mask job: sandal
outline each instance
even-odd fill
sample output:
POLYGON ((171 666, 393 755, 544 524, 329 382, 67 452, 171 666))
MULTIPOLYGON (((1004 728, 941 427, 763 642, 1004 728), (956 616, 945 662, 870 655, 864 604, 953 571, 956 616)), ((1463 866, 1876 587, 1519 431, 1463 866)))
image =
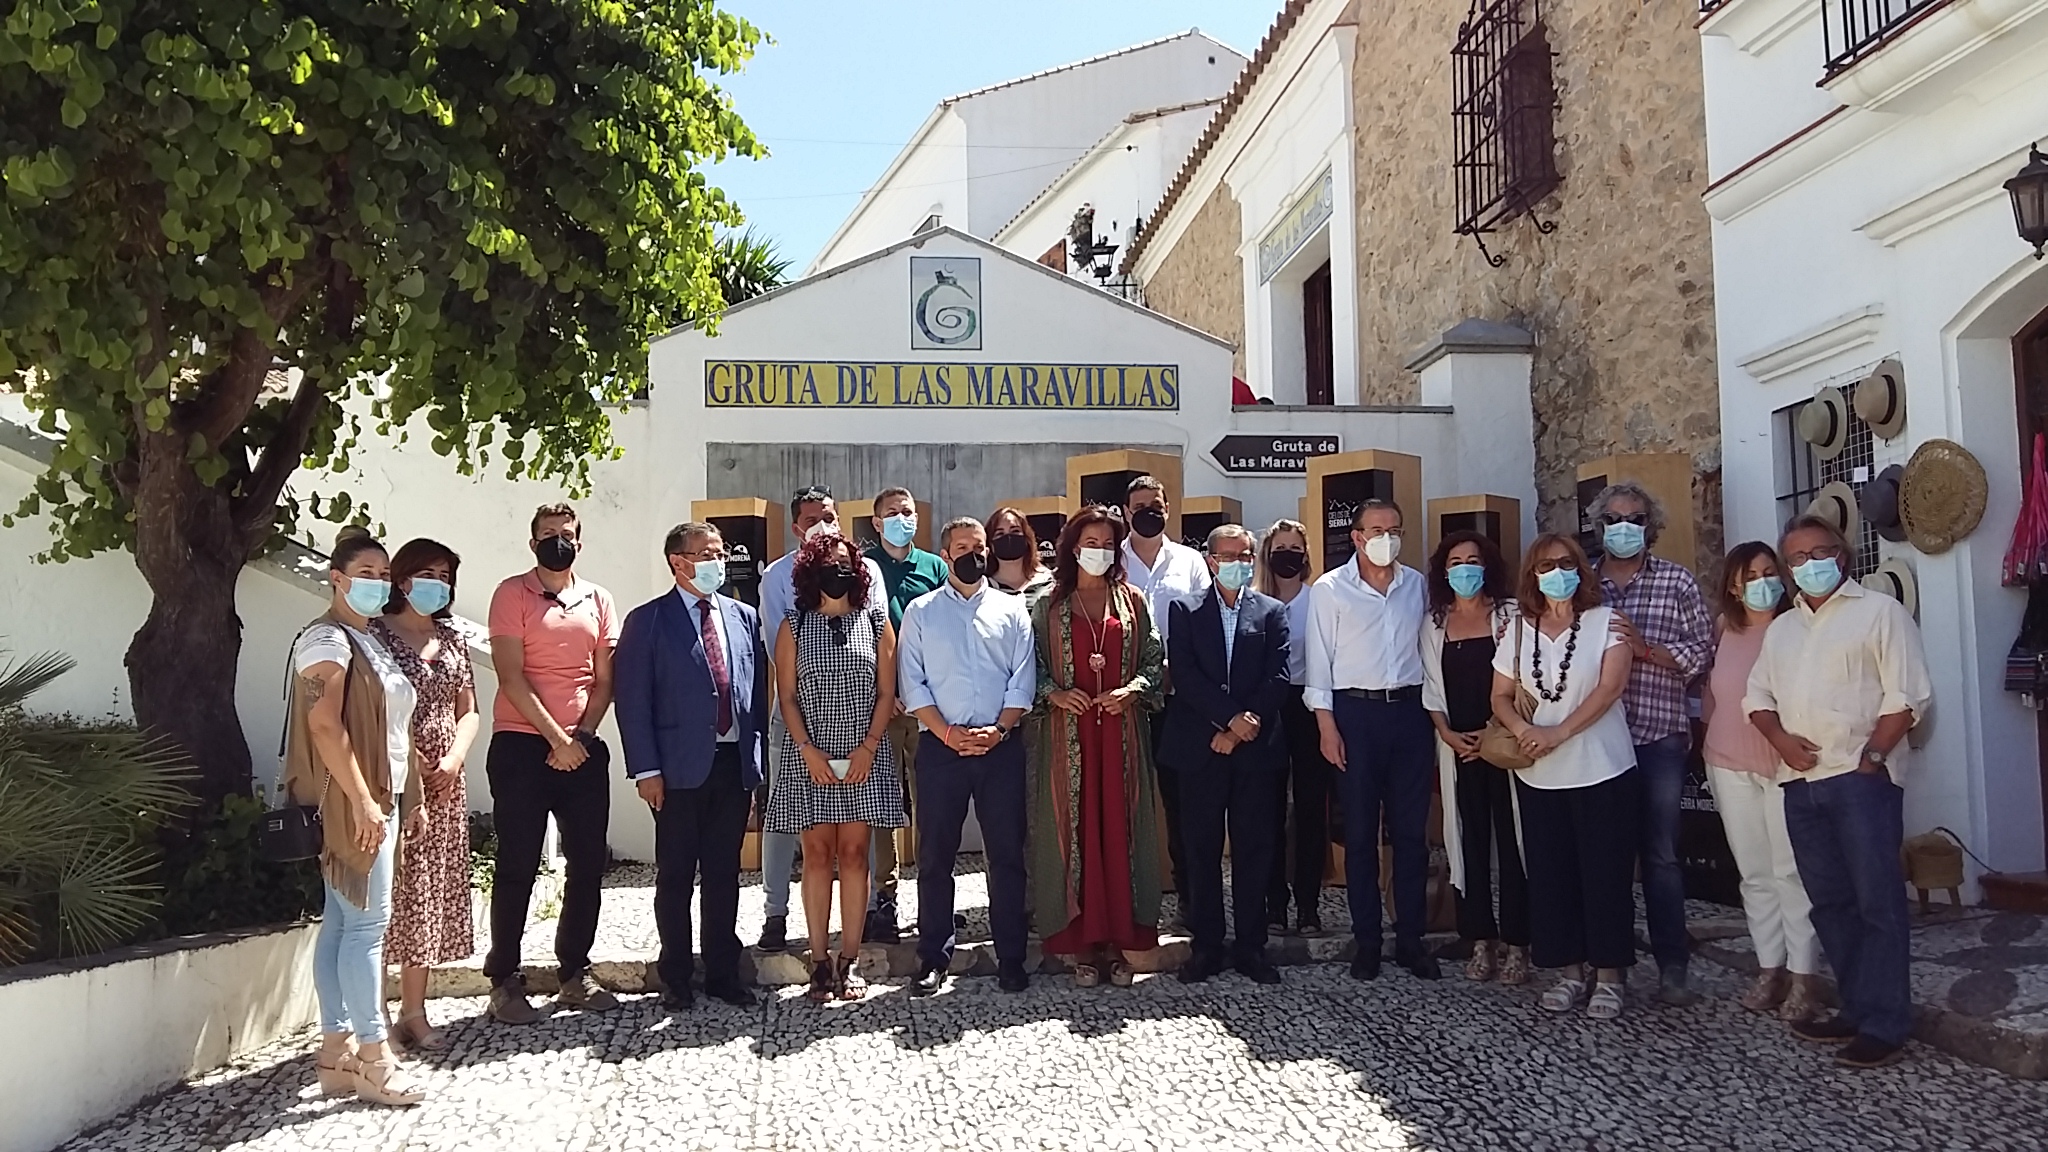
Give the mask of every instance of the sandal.
POLYGON ((827 1003, 839 997, 839 987, 833 962, 829 960, 820 960, 813 965, 807 997, 816 1003, 827 1003))
POLYGON ((352 1081, 357 1098, 375 1104, 397 1107, 415 1106, 425 1099, 425 1091, 418 1081, 402 1070, 395 1059, 388 1058, 381 1061, 373 1062, 356 1059, 351 1062, 352 1081))
POLYGON ((446 1048, 447 1042, 445 1035, 432 1026, 425 1013, 420 1013, 401 1017, 392 1028, 392 1034, 400 1039, 405 1049, 429 1052, 440 1052, 446 1048))
POLYGON ((842 954, 838 957, 835 975, 838 987, 837 998, 842 1001, 858 1001, 864 998, 868 986, 866 981, 857 971, 858 956, 847 956, 842 954))
POLYGON ((1790 1023, 1798 1023, 1811 1020, 1818 1016, 1821 1006, 1813 991, 1804 983, 1795 981, 1776 1012, 1780 1020, 1790 1023))
POLYGON ((1134 969, 1124 960, 1120 958, 1111 961, 1108 966, 1108 982, 1113 986, 1123 988, 1131 987, 1134 981, 1134 969))
POLYGON ((1594 987, 1586 1008, 1588 1018, 1598 1020, 1615 1020, 1623 1014, 1625 1003, 1623 985, 1618 982, 1599 981, 1594 987))
POLYGON ((1101 982, 1101 971, 1092 963, 1076 963, 1072 970, 1072 977, 1074 985, 1078 988, 1092 988, 1098 986, 1101 982))
POLYGON ((1504 985, 1521 985, 1529 982, 1531 971, 1527 947, 1509 945, 1506 950, 1498 972, 1498 981, 1504 985))
POLYGON ((1492 941, 1474 941, 1472 954, 1465 968, 1465 976, 1469 981, 1484 982, 1491 980, 1495 973, 1495 950, 1492 941))
POLYGON ((1740 1005, 1751 1012, 1767 1012, 1780 1006, 1787 996, 1787 976, 1783 970, 1766 970, 1760 972, 1750 987, 1739 998, 1740 1005))
POLYGON ((320 1055, 316 1052, 316 1068, 318 1085, 323 1095, 329 1097, 339 1097, 351 1094, 354 1090, 352 1066, 358 1061, 352 1053, 343 1052, 338 1055, 335 1064, 329 1064, 322 1061, 320 1055))
POLYGON ((1539 999, 1539 1007, 1546 1011, 1554 1013, 1566 1013, 1583 1003, 1587 994, 1587 983, 1583 980, 1561 979, 1544 992, 1539 999))

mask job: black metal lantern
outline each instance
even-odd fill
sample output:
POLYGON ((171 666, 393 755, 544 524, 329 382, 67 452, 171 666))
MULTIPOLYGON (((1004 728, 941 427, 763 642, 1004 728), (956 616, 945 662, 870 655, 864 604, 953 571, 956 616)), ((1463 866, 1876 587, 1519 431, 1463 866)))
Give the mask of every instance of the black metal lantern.
POLYGON ((2022 239, 2033 246, 2035 258, 2040 260, 2048 243, 2048 155, 2044 155, 2037 145, 2030 148, 2029 161, 2020 172, 2004 184, 2012 202, 2018 233, 2022 239))

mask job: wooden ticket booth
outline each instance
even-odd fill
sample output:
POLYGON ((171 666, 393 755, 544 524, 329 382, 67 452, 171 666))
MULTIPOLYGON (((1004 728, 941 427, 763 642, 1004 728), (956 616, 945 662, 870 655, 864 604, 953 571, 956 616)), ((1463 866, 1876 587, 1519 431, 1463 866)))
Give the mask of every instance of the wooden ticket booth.
MULTIPOLYGON (((836 503, 842 533, 848 533, 862 550, 879 545, 881 539, 873 526, 873 499, 842 500, 836 503)), ((917 526, 913 539, 914 547, 932 552, 932 533, 934 529, 930 503, 921 500, 915 502, 917 526)))
POLYGON ((1477 532, 1492 540, 1500 549, 1511 572, 1519 565, 1523 549, 1519 500, 1488 494, 1477 494, 1435 498, 1427 501, 1428 530, 1432 548, 1448 534, 1465 531, 1477 532))
POLYGON ((1308 527, 1310 556, 1316 573, 1324 573, 1352 559, 1351 525, 1358 508, 1368 500, 1389 500, 1401 507, 1406 527, 1402 561, 1418 567, 1426 563, 1429 541, 1422 497, 1421 460, 1415 455, 1374 449, 1311 457, 1307 465, 1307 494, 1303 501, 1303 523, 1308 527))
POLYGON ((1181 542, 1199 551, 1205 549, 1210 532, 1225 524, 1244 524, 1241 503, 1235 498, 1224 496, 1190 496, 1180 503, 1181 542))
POLYGON ((1697 561, 1692 492, 1694 470, 1691 456, 1681 453, 1640 453, 1613 455, 1586 462, 1577 469, 1577 495, 1580 543, 1591 554, 1600 552, 1598 528, 1592 523, 1591 506, 1598 493, 1611 484, 1628 480, 1642 486, 1662 504, 1668 524, 1650 551, 1692 569, 1697 561))
POLYGON ((1119 508, 1125 503, 1129 482, 1148 473, 1162 483, 1170 506, 1166 533, 1170 539, 1179 539, 1182 512, 1183 476, 1182 461, 1178 455, 1135 450, 1117 450, 1069 457, 1067 463, 1067 496, 1070 512, 1092 503, 1119 508))
POLYGON ((1004 501, 998 506, 1014 508, 1024 516, 1037 543, 1041 561, 1050 565, 1060 535, 1075 506, 1067 496, 1039 496, 1004 501))
POLYGON ((724 540, 728 554, 726 594, 754 606, 759 607, 761 574, 770 563, 782 555, 785 536, 785 511, 782 505, 757 498, 744 497, 692 501, 690 516, 693 521, 707 522, 718 528, 724 540))

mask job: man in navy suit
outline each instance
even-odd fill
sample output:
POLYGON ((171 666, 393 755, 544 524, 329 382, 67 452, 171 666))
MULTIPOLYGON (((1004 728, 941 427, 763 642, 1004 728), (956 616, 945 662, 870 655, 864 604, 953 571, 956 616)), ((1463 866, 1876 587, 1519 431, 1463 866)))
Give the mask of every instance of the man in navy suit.
POLYGON ((1163 772, 1178 773, 1180 816, 1187 870, 1182 913, 1193 937, 1192 955, 1179 974, 1183 982, 1203 982, 1228 967, 1223 909, 1222 858, 1227 825, 1232 862, 1232 894, 1236 928, 1234 962, 1240 972, 1260 984, 1280 984, 1281 976, 1264 954, 1266 939, 1265 895, 1279 849, 1274 840, 1279 774, 1286 760, 1279 713, 1289 688, 1286 605, 1251 588, 1256 542, 1249 529, 1227 524, 1210 533, 1206 550, 1213 585, 1201 599, 1172 602, 1168 646, 1175 689, 1157 758, 1163 772))
POLYGON ((716 592, 725 583, 726 552, 720 531, 711 524, 692 522, 671 529, 663 548, 677 586, 627 615, 615 657, 616 706, 627 771, 655 816, 657 875, 654 909, 662 947, 659 962, 665 1008, 690 1008, 694 968, 690 906, 693 880, 701 873, 705 995, 739 1007, 753 1006, 756 995, 739 980, 740 942, 736 934, 740 856, 752 792, 762 781, 769 667, 754 608, 716 592))

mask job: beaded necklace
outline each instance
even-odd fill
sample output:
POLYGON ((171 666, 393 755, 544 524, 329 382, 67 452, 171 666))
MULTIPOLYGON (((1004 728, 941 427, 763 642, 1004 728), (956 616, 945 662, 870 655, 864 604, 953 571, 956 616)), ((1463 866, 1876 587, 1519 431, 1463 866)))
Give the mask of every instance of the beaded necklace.
POLYGON ((1543 701, 1554 703, 1562 699, 1567 689, 1569 674, 1583 617, 1583 613, 1575 615, 1567 637, 1565 652, 1558 671, 1558 681, 1554 691, 1545 687, 1544 666, 1541 651, 1543 636, 1540 626, 1535 628, 1535 643, 1532 655, 1532 680, 1539 696, 1543 701))

